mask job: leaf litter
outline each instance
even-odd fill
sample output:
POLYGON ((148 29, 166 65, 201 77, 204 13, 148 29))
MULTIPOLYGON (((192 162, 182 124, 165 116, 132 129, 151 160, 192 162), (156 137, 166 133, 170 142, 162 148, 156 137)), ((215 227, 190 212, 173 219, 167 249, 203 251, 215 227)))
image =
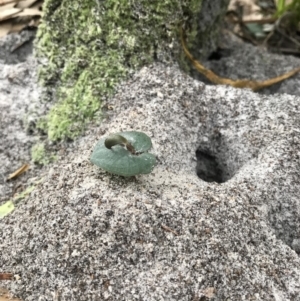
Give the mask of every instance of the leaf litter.
POLYGON ((43 0, 4 0, 0 2, 0 38, 10 33, 19 32, 27 27, 38 27, 42 13, 42 8, 43 0))

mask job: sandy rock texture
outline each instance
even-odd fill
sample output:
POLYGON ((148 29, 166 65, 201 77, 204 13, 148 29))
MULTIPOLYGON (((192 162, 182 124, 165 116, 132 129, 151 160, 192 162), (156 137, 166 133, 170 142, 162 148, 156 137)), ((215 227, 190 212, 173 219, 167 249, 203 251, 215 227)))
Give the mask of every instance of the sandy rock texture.
POLYGON ((25 189, 27 180, 34 175, 33 168, 17 180, 8 182, 5 180, 9 175, 26 163, 31 163, 31 158, 30 151, 33 144, 37 142, 39 138, 35 135, 31 135, 35 128, 36 123, 39 117, 47 111, 47 103, 42 104, 39 101, 41 90, 37 82, 37 71, 38 65, 37 61, 32 54, 32 42, 35 35, 35 31, 24 31, 19 34, 12 34, 0 39, 0 163, 0 204, 11 198, 15 194, 25 189))
POLYGON ((98 127, 92 127, 77 143, 76 147, 57 163, 51 165, 42 184, 11 215, 1 220, 0 235, 0 267, 18 275, 18 280, 6 284, 9 289, 24 300, 244 300, 300 300, 299 221, 299 97, 288 95, 266 96, 226 87, 205 86, 182 73, 177 66, 167 67, 158 63, 143 69, 120 86, 115 97, 104 105, 111 109, 106 112, 107 119, 98 127), (143 131, 151 137, 158 164, 152 173, 134 178, 123 178, 105 173, 89 163, 89 157, 97 140, 110 133, 124 130, 143 131), (220 183, 203 181, 197 175, 203 167, 196 157, 196 151, 216 160, 220 183))

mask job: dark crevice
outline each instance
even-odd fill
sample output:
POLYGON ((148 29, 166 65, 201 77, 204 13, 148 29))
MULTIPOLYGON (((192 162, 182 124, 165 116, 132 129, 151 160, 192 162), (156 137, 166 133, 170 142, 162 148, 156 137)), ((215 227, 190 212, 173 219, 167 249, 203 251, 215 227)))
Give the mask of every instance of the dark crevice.
POLYGON ((229 49, 225 49, 218 47, 215 51, 210 54, 208 58, 208 61, 217 61, 223 58, 229 57, 231 55, 232 51, 229 49))
POLYGON ((196 152, 197 162, 197 173, 198 177, 204 181, 209 182, 215 182, 220 183, 224 182, 223 179, 223 172, 219 165, 218 160, 215 156, 211 155, 208 151, 203 151, 198 149, 196 152))
POLYGON ((227 181, 232 178, 241 166, 242 160, 238 159, 239 155, 235 150, 234 146, 230 147, 233 141, 230 141, 220 133, 217 129, 213 129, 211 136, 210 134, 210 138, 200 142, 200 147, 196 151, 197 164, 196 171, 198 177, 204 181, 209 182, 223 183, 227 181))

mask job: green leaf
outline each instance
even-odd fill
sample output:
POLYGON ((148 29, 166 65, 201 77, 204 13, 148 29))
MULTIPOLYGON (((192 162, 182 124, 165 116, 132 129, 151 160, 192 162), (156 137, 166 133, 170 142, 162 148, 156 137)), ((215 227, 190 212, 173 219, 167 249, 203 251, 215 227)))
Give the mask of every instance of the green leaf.
POLYGON ((104 143, 106 138, 102 138, 95 147, 90 159, 92 163, 105 170, 111 173, 127 177, 136 175, 141 174, 146 174, 150 173, 153 169, 156 163, 156 159, 154 155, 150 153, 144 153, 151 148, 152 144, 151 139, 145 134, 141 132, 128 132, 116 133, 126 138, 131 144, 135 150, 139 154, 133 154, 123 147, 119 145, 115 145, 110 149, 106 148, 104 143))
POLYGON ((247 23, 249 24, 245 24, 247 28, 251 33, 254 36, 258 38, 261 38, 266 36, 266 34, 264 33, 262 25, 257 23, 247 23))
POLYGON ((7 202, 1 205, 0 208, 0 218, 2 218, 10 213, 14 210, 14 205, 12 201, 7 201, 7 202))

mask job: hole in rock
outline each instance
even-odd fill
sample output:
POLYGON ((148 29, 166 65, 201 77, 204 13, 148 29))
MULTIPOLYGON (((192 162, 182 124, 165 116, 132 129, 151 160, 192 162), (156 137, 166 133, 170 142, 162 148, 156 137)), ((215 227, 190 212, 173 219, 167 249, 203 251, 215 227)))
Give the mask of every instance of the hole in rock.
POLYGON ((198 150, 196 151, 197 163, 197 174, 199 178, 207 182, 215 182, 220 183, 224 182, 223 179, 223 171, 220 166, 216 157, 210 154, 206 151, 198 150))
POLYGON ((225 49, 218 47, 217 50, 211 53, 208 58, 209 61, 217 61, 223 58, 229 57, 230 56, 232 51, 229 49, 225 49))
POLYGON ((209 136, 205 133, 201 134, 199 144, 200 145, 196 151, 197 164, 196 171, 198 177, 204 181, 209 182, 223 183, 227 181, 234 176, 237 171, 238 171, 245 161, 246 158, 243 158, 244 149, 240 146, 236 139, 232 139, 228 137, 223 136, 218 130, 214 129, 209 136))

